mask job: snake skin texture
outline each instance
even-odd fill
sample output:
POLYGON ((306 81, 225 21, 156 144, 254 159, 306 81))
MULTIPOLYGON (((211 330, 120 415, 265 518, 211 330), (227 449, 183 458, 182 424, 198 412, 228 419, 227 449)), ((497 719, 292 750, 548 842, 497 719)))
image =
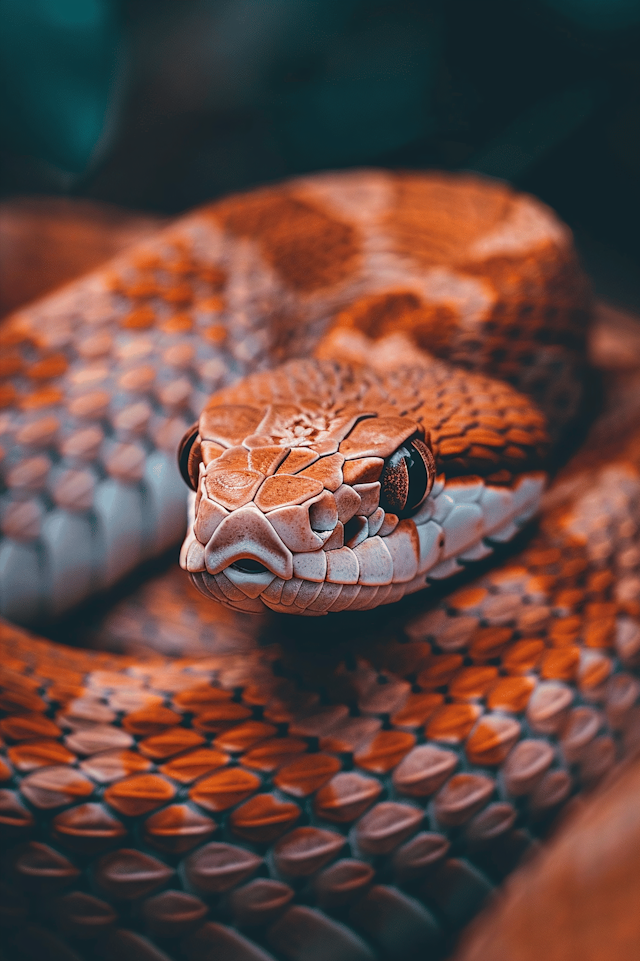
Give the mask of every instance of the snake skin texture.
MULTIPOLYGON (((442 584, 371 611, 333 613, 312 620, 285 613, 251 614, 223 592, 223 604, 203 596, 177 567, 150 580, 106 613, 87 608, 73 647, 43 639, 5 621, 0 637, 2 911, 6 958, 123 961, 395 961, 441 957, 497 885, 528 854, 567 799, 597 783, 638 735, 640 640, 640 437, 637 410, 626 422, 615 408, 603 418, 545 496, 539 527, 517 533, 528 517, 521 502, 493 531, 519 537, 515 552, 488 539, 498 558, 468 557, 451 594, 442 584)), ((588 298, 565 228, 541 205, 500 185, 471 179, 367 172, 314 177, 213 205, 98 273, 13 318, 2 333, 14 344, 4 423, 7 467, 1 576, 7 613, 22 622, 68 607, 183 534, 186 490, 172 463, 180 437, 207 404, 206 387, 227 405, 273 397, 273 373, 231 387, 239 376, 309 352, 321 340, 320 359, 293 363, 284 393, 300 371, 317 399, 330 371, 344 389, 344 367, 329 358, 338 350, 356 365, 365 337, 409 331, 421 350, 437 355, 431 374, 444 407, 427 425, 438 473, 433 489, 439 524, 492 489, 502 500, 515 497, 527 472, 538 475, 545 446, 558 449, 579 403, 588 298), (474 390, 463 403, 464 383, 478 384, 491 374, 491 390, 511 400, 490 413, 474 390), (43 386, 31 384, 41 362, 43 386)), ((366 382, 399 398, 388 339, 366 382)), ((321 475, 325 491, 357 483, 343 468, 321 475)), ((352 460, 384 458, 360 449, 352 460)), ((401 388, 416 395, 408 372, 401 388)))

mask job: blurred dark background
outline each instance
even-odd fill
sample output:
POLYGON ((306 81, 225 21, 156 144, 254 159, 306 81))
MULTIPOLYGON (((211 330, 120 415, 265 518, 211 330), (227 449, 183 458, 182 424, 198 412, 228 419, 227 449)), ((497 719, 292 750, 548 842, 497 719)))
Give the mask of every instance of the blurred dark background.
POLYGON ((637 263, 640 247, 640 0, 358 0, 0 0, 0 77, 1 188, 4 199, 27 194, 65 195, 117 204, 149 214, 170 215, 223 193, 314 169, 360 165, 420 168, 472 169, 509 180, 552 204, 575 230, 582 255, 600 293, 621 306, 640 309, 637 263))

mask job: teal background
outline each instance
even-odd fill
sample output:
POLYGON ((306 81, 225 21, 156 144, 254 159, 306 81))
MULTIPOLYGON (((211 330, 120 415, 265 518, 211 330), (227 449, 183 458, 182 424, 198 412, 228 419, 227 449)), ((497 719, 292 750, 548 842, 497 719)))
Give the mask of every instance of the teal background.
POLYGON ((640 0, 234 0, 0 0, 0 174, 3 193, 68 193, 171 214, 222 193, 314 169, 374 164, 396 167, 472 169, 508 179, 551 202, 577 231, 585 250, 603 245, 621 259, 638 258, 640 243, 640 0))

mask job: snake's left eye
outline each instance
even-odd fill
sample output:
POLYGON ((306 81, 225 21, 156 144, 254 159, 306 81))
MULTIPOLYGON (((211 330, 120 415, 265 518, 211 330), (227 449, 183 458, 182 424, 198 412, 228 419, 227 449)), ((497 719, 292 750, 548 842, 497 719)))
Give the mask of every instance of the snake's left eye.
POLYGON ((199 436, 199 424, 195 423, 184 435, 180 443, 178 451, 178 462, 181 475, 187 485, 196 491, 198 487, 199 473, 199 466, 201 458, 201 448, 199 436))
POLYGON ((381 486, 380 506, 387 512, 393 513, 401 518, 410 516, 422 502, 432 489, 436 473, 435 462, 431 451, 422 440, 415 438, 404 444, 387 459, 380 478, 381 486))

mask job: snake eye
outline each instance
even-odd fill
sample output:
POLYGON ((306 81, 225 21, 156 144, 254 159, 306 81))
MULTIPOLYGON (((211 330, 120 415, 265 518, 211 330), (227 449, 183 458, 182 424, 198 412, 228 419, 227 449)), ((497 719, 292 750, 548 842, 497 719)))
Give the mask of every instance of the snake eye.
POLYGON ((433 455, 424 442, 417 438, 406 442, 387 459, 380 479, 381 487, 380 506, 387 512, 393 513, 401 518, 410 516, 422 502, 432 489, 436 471, 433 455))
POLYGON ((195 423, 184 435, 180 443, 178 451, 178 462, 181 475, 187 485, 195 491, 198 487, 199 473, 199 466, 201 458, 201 448, 199 436, 199 424, 195 423))

